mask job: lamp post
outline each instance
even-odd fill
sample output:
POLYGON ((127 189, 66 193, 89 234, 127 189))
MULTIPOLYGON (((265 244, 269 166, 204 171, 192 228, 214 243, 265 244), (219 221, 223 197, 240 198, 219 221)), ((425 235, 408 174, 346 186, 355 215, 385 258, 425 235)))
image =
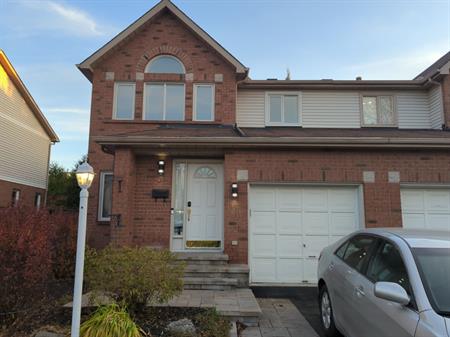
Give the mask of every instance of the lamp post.
POLYGON ((88 190, 94 178, 94 170, 86 161, 77 167, 76 176, 78 184, 81 189, 80 194, 79 216, 78 223, 77 245, 76 258, 76 263, 73 302, 71 337, 79 337, 81 309, 83 278, 84 262, 85 252, 86 230, 88 196, 89 196, 88 190))

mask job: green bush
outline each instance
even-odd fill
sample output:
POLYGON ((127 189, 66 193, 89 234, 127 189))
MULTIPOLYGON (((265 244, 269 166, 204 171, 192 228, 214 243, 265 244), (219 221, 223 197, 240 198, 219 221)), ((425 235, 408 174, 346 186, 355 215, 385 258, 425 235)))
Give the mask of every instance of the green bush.
POLYGON ((111 304, 109 305, 99 307, 96 311, 87 321, 83 322, 80 328, 80 336, 85 337, 140 337, 146 334, 133 322, 125 308, 115 304, 111 304))
POLYGON ((203 313, 195 315, 194 322, 197 327, 199 331, 198 336, 201 337, 228 337, 231 325, 229 321, 218 313, 215 309, 210 309, 203 313))
POLYGON ((132 248, 126 247, 116 248, 110 246, 102 250, 87 250, 85 276, 89 290, 96 292, 106 292, 114 294, 115 300, 126 305, 132 314, 148 303, 164 303, 182 291, 183 283, 184 264, 177 260, 174 254, 165 250, 158 250, 142 247, 132 248))

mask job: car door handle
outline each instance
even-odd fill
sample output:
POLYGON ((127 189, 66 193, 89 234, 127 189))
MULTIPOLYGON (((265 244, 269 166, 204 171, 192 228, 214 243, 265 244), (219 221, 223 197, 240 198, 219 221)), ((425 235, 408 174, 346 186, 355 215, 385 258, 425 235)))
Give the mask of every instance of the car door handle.
POLYGON ((360 297, 364 297, 366 295, 364 291, 364 288, 361 286, 357 287, 356 286, 355 291, 357 296, 360 297))

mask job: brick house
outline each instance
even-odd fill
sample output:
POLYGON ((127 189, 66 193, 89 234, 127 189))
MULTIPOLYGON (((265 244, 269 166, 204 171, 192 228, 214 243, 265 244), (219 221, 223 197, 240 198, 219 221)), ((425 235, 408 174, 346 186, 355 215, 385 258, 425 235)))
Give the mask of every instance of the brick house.
POLYGON ((168 248, 178 252, 214 252, 227 254, 230 264, 248 265, 251 283, 315 283, 316 265, 320 250, 335 240, 359 228, 389 226, 450 228, 450 98, 450 52, 413 80, 253 80, 248 77, 248 69, 169 1, 163 0, 78 66, 93 85, 88 159, 98 174, 91 189, 88 216, 88 241, 94 247, 102 247, 110 243, 168 248))
POLYGON ((51 145, 59 141, 58 137, 35 102, 4 52, 0 49, 0 176, 0 207, 6 207, 19 204, 38 208, 45 203, 48 180, 48 173, 51 145))

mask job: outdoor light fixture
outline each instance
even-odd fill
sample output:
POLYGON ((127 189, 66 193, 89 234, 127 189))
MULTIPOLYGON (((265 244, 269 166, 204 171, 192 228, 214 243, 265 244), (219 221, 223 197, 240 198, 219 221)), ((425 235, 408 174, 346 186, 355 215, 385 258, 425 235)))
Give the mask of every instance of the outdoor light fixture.
POLYGON ((76 176, 78 184, 81 189, 88 189, 91 185, 94 178, 94 171, 92 167, 86 162, 85 162, 78 166, 76 173, 76 176))
POLYGON ((92 167, 86 161, 78 166, 76 173, 77 181, 81 189, 80 194, 79 214, 78 221, 77 247, 76 256, 75 278, 74 287, 72 319, 71 336, 74 337, 79 337, 80 324, 83 281, 84 260, 85 254, 86 228, 88 198, 89 196, 88 189, 91 185, 95 175, 92 167))
POLYGON ((238 184, 236 183, 232 183, 231 186, 231 194, 233 198, 237 198, 238 196, 238 184))
POLYGON ((159 160, 158 163, 158 173, 159 175, 163 175, 164 174, 165 164, 164 160, 159 160))

